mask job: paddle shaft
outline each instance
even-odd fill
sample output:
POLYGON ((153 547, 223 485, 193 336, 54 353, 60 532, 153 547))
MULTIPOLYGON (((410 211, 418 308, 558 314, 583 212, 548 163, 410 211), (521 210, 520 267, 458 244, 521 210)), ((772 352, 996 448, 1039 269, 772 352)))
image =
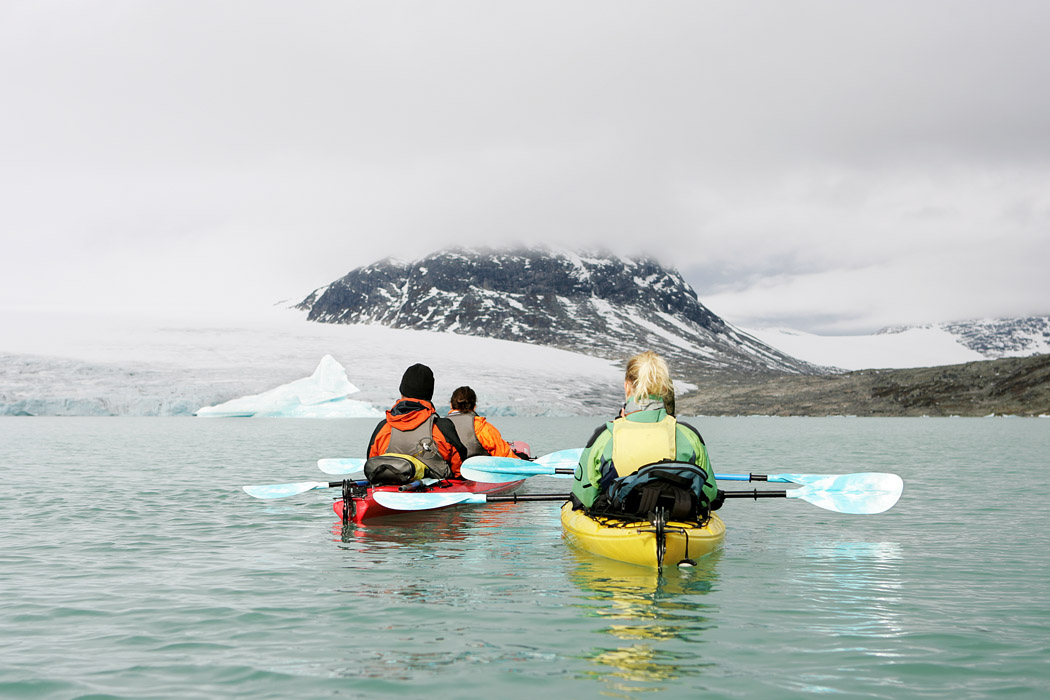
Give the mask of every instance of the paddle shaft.
MULTIPOLYGON (((486 496, 486 502, 550 501, 567 500, 570 494, 522 494, 520 495, 486 496)), ((788 492, 784 490, 755 490, 748 491, 736 491, 722 492, 726 498, 786 498, 788 492)))
POLYGON ((563 501, 569 499, 569 494, 522 494, 518 495, 486 496, 486 502, 509 502, 530 501, 563 501))
POLYGON ((749 491, 737 491, 723 492, 724 498, 752 498, 757 500, 759 498, 786 498, 788 493, 786 490, 755 490, 749 491))
MULTIPOLYGON (((714 475, 717 480, 728 481, 766 482, 770 480, 769 475, 753 474, 716 474, 714 475)), ((575 470, 571 468, 557 468, 553 470, 553 474, 564 475, 573 474, 575 470)))

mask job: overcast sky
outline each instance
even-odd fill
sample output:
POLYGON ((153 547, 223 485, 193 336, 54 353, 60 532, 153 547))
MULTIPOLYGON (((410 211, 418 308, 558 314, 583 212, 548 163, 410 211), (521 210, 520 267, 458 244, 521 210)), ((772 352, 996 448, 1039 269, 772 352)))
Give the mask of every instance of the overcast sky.
POLYGON ((652 254, 679 268, 710 309, 740 325, 782 325, 829 334, 867 332, 889 325, 983 317, 1050 313, 1050 10, 1048 2, 891 2, 571 2, 226 1, 2 0, 0 9, 0 307, 143 309, 214 314, 296 298, 386 254, 410 259, 449 245, 552 243, 652 254))

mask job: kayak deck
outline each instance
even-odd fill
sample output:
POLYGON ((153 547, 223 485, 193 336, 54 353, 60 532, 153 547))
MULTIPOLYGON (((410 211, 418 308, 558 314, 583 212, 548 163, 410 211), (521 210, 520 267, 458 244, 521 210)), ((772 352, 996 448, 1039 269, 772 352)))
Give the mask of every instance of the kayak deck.
MULTIPOLYGON (((349 512, 344 510, 344 500, 341 496, 333 502, 333 510, 341 519, 359 524, 365 520, 385 516, 402 514, 407 511, 389 509, 377 503, 371 495, 376 491, 398 492, 401 487, 394 485, 388 486, 370 486, 363 490, 363 495, 352 497, 349 512)), ((511 492, 523 484, 524 480, 501 483, 485 483, 466 480, 447 480, 413 491, 413 493, 472 493, 496 495, 511 492)))
MULTIPOLYGON (((593 517, 581 510, 573 510, 571 503, 565 503, 560 511, 564 538, 571 545, 609 559, 658 569, 660 565, 656 558, 657 549, 655 528, 647 521, 631 522, 600 516, 593 517)), ((687 558, 695 559, 714 551, 725 538, 725 524, 717 515, 713 513, 704 524, 674 521, 668 522, 665 529, 666 547, 663 563, 672 566, 687 558)))

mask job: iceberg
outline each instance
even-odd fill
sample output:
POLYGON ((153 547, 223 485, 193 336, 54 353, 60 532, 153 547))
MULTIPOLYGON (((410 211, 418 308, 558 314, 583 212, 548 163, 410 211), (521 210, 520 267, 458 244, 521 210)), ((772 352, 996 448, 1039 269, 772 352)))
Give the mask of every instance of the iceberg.
POLYGON ((330 355, 325 355, 312 375, 258 394, 246 396, 215 405, 202 407, 193 414, 200 417, 293 417, 316 418, 380 417, 382 413, 368 402, 349 399, 349 395, 360 390, 348 380, 345 368, 330 355))

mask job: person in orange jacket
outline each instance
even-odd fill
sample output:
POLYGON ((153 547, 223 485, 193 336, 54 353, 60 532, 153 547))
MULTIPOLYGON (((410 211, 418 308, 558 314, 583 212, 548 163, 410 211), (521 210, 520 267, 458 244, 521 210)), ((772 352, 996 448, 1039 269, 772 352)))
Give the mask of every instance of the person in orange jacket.
POLYGON ((466 447, 468 458, 480 455, 488 455, 502 457, 520 457, 508 442, 504 440, 496 427, 487 422, 486 418, 478 416, 475 411, 477 401, 475 392, 468 386, 461 386, 454 391, 450 400, 450 411, 447 417, 453 424, 459 438, 466 447))
POLYGON ((399 387, 401 397, 386 414, 386 418, 378 424, 369 441, 368 458, 390 453, 413 455, 420 459, 427 467, 428 476, 436 478, 460 478, 460 467, 467 454, 467 449, 458 436, 455 425, 449 419, 438 416, 431 402, 434 389, 434 378, 432 370, 424 364, 414 364, 405 371, 399 387))

